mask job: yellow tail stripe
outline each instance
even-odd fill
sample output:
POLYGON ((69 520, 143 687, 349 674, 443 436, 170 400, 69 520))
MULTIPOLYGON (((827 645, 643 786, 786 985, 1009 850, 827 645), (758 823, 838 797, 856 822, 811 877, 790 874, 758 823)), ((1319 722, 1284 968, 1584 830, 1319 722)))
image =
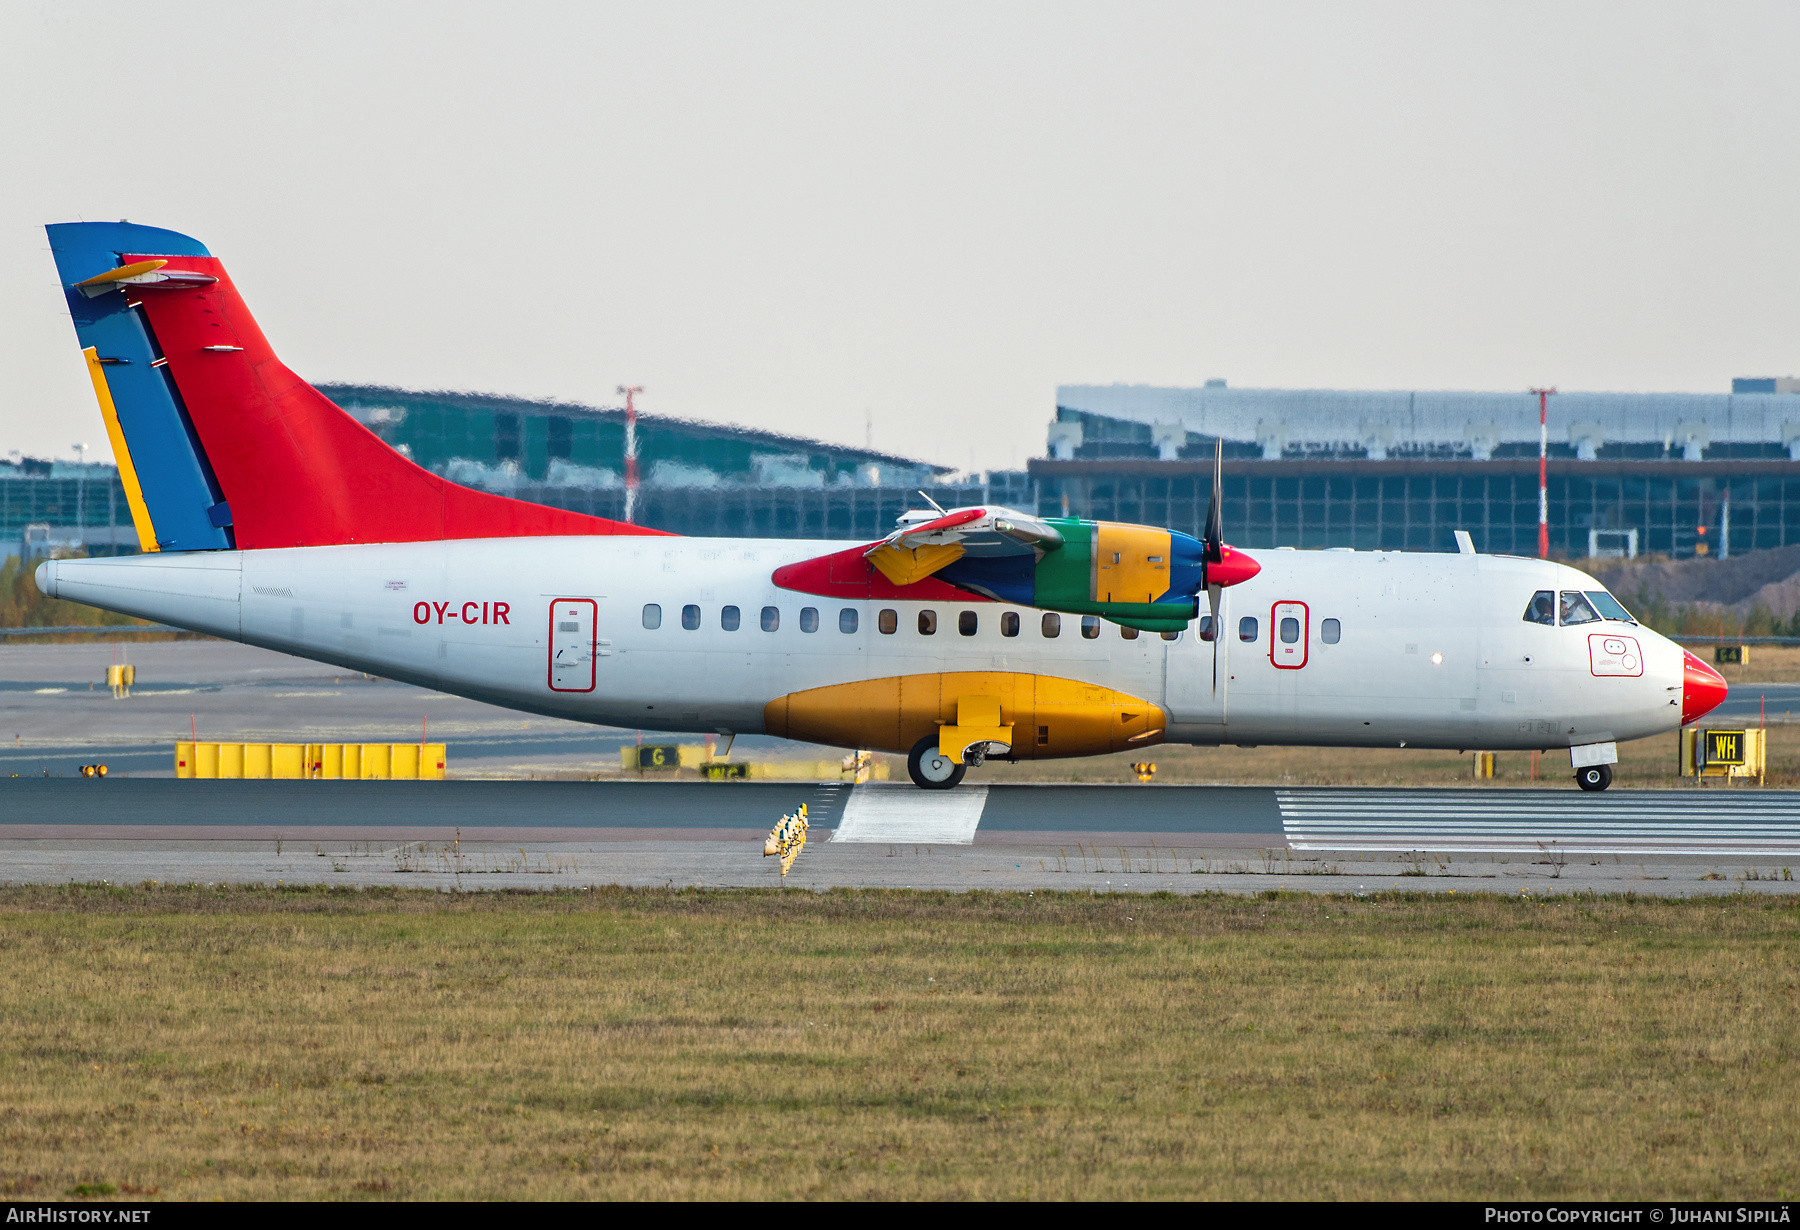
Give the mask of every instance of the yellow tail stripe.
POLYGON ((159 549, 154 528, 117 414, 96 348, 90 347, 83 351, 111 444, 141 550, 156 553, 159 549))

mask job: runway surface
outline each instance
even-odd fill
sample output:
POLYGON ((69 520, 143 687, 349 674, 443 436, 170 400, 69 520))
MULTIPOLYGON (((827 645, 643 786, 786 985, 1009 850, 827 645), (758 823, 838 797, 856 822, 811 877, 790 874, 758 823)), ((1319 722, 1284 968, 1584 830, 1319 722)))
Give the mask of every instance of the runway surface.
MULTIPOLYGON (((0 881, 260 881, 434 887, 573 887, 591 884, 764 885, 782 883, 760 846, 775 818, 805 803, 814 835, 786 884, 815 889, 844 886, 1212 890, 1405 888, 1792 893, 1800 857, 1800 794, 1736 789, 1581 794, 1571 789, 1370 790, 1181 785, 971 784, 950 793, 921 792, 904 783, 619 781, 617 750, 637 733, 535 717, 234 644, 182 642, 150 645, 7 646, 0 656, 0 881), (426 729, 452 745, 452 782, 178 782, 168 775, 176 739, 395 741, 417 739, 426 729), (142 681, 129 701, 114 701, 99 682, 107 665, 125 658, 142 681), (76 766, 101 761, 113 771, 104 781, 75 776, 76 766)), ((1800 684, 1736 688, 1719 721, 1752 722, 1763 702, 1773 723, 1800 709, 1800 684)), ((739 738, 734 757, 835 757, 838 753, 761 738, 739 738)))
POLYGON ((1152 891, 1375 890, 1700 893, 1797 891, 1791 872, 1800 859, 1800 794, 1752 791, 1623 792, 1595 797, 1568 790, 1319 790, 1194 786, 994 786, 925 793, 907 785, 846 786, 839 783, 317 782, 36 779, 0 780, 0 882, 267 882, 469 889, 620 884, 734 886, 1063 889, 1152 891), (810 843, 785 883, 759 851, 774 818, 804 803, 814 821, 810 843))
POLYGON ((1527 852, 1553 846, 1570 853, 1680 853, 1712 856, 1777 854, 1800 857, 1800 794, 1768 791, 1623 791, 1591 796, 1569 791, 1455 791, 1332 789, 1275 790, 1285 836, 1295 849, 1345 851, 1463 850, 1489 852, 1527 852))
POLYGON ((1765 718, 1770 723, 1791 722, 1800 717, 1800 683, 1750 683, 1733 684, 1725 702, 1707 715, 1703 725, 1715 727, 1737 724, 1752 725, 1765 718))

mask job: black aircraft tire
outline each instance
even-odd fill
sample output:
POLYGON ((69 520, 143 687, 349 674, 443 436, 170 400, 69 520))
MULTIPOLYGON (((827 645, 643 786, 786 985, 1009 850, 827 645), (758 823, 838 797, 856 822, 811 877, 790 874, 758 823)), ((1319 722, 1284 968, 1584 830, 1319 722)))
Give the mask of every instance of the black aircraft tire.
POLYGON ((1582 790, 1590 792, 1603 792, 1610 786, 1613 777, 1611 765, 1600 765, 1583 768, 1576 773, 1577 784, 1582 790))
POLYGON ((941 790, 953 788, 961 782, 966 774, 966 766, 957 763, 945 776, 942 769, 949 761, 937 753, 938 739, 934 736, 928 736, 917 743, 909 754, 907 761, 908 774, 915 785, 923 789, 941 790), (927 772, 941 775, 941 780, 935 780, 927 772))

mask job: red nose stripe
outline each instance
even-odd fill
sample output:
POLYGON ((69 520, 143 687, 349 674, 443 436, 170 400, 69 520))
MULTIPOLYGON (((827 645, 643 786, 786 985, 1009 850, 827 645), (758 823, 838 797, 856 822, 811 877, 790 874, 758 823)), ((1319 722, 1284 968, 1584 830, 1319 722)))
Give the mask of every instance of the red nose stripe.
POLYGON ((1713 710, 1726 699, 1728 688, 1726 682, 1718 672, 1690 652, 1684 651, 1684 679, 1682 697, 1682 724, 1691 723, 1713 710))

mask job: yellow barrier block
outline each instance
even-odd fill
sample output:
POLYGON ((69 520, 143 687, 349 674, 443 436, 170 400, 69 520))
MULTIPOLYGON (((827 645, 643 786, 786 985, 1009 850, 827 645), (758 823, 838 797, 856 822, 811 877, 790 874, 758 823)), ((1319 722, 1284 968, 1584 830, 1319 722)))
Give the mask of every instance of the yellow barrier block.
POLYGON ((300 779, 304 777, 304 760, 305 746, 296 744, 272 744, 270 748, 270 777, 277 779, 300 779))
POLYGON ((175 776, 180 779, 256 779, 445 780, 447 765, 447 745, 443 743, 363 744, 328 744, 204 743, 178 742, 175 748, 175 776))
POLYGON ((361 749, 361 763, 359 776, 364 780, 379 780, 391 777, 391 744, 362 744, 361 749))

